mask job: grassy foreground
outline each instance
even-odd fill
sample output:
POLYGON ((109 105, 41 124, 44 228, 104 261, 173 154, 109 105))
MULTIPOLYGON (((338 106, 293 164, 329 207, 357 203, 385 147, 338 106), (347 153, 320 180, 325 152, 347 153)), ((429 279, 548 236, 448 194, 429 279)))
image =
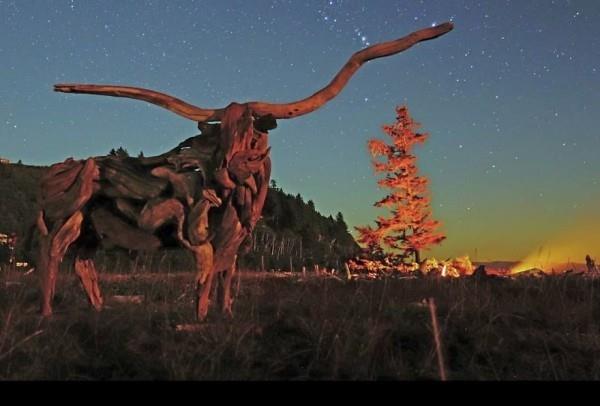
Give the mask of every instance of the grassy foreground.
POLYGON ((109 302, 103 312, 95 313, 87 305, 83 291, 71 271, 63 272, 59 279, 55 304, 56 316, 51 320, 42 321, 37 314, 39 296, 36 275, 17 275, 4 271, 0 275, 0 380, 233 380, 436 380, 439 374, 429 311, 421 302, 424 298, 435 297, 448 378, 456 380, 600 380, 600 281, 571 276, 513 280, 437 279, 401 279, 350 281, 328 278, 276 277, 272 274, 240 273, 238 295, 234 307, 235 317, 232 321, 221 318, 216 306, 212 308, 209 319, 197 332, 177 332, 176 325, 194 322, 192 274, 134 274, 124 280, 107 274, 100 280, 104 295, 144 295, 143 304, 124 304, 109 302))

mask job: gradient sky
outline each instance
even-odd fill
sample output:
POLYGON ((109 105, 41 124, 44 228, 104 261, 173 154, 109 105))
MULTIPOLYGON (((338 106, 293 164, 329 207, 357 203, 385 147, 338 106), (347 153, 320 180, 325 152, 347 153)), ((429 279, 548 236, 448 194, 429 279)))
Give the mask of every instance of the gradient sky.
MULTIPOLYGON (((279 120, 279 127, 271 133, 273 177, 284 190, 313 200, 318 210, 327 215, 342 212, 350 226, 369 224, 380 211, 371 205, 385 193, 377 188, 366 147, 367 139, 381 135, 380 125, 395 121, 394 106, 404 103, 431 138, 417 152, 422 173, 430 177, 434 216, 443 222, 447 240, 429 254, 443 256, 467 254, 478 260, 521 258, 565 233, 582 221, 600 231, 600 216, 597 209, 600 192, 600 0, 508 1, 279 0, 159 1, 0 0, 0 156, 36 165, 103 154, 121 145, 134 155, 143 150, 146 156, 162 153, 197 133, 196 124, 157 107, 138 101, 86 95, 67 95, 52 92, 52 84, 61 82, 106 83, 146 87, 174 95, 202 107, 223 107, 233 101, 261 100, 283 102, 301 99, 327 84, 352 53, 372 43, 398 38, 418 29, 449 20, 455 23, 454 31, 395 56, 370 62, 361 69, 337 98, 315 113, 291 120, 279 120)), ((584 234, 591 254, 600 257, 600 232, 584 234)))

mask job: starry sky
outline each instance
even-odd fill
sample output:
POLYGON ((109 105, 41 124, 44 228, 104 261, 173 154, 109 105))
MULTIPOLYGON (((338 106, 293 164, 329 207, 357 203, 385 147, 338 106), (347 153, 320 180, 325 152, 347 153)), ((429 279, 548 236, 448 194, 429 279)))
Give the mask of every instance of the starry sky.
POLYGON ((145 102, 97 96, 53 93, 53 83, 106 83, 144 87, 164 92, 202 107, 223 107, 231 102, 257 100, 284 102, 302 99, 328 83, 354 51, 375 43, 390 40, 444 21, 454 21, 455 29, 447 35, 418 45, 398 55, 369 62, 361 68, 338 97, 316 112, 291 120, 282 120, 271 134, 273 177, 285 191, 313 200, 318 210, 327 215, 342 212, 349 226, 366 225, 382 212, 371 205, 385 193, 377 188, 366 146, 367 139, 381 136, 380 126, 395 121, 394 106, 404 103, 430 136, 426 144, 416 148, 421 172, 430 178, 434 218, 441 220, 448 240, 425 255, 448 256, 466 254, 477 260, 518 260, 567 234, 570 242, 600 258, 600 214, 597 209, 600 191, 600 0, 463 1, 337 0, 252 0, 162 1, 0 0, 0 156, 28 164, 47 165, 72 156, 78 158, 104 154, 121 145, 134 155, 143 150, 146 156, 162 153, 197 132, 195 123, 145 102), (581 223, 593 230, 579 235, 581 223))

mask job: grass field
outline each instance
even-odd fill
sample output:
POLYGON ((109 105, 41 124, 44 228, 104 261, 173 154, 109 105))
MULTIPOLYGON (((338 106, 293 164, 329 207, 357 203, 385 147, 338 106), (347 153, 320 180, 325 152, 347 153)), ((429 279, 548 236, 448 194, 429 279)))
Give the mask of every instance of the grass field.
POLYGON ((292 276, 278 277, 269 273, 240 272, 234 320, 221 318, 216 306, 211 309, 209 320, 193 332, 177 331, 176 325, 194 323, 194 292, 190 273, 101 275, 101 286, 107 299, 115 295, 144 295, 143 304, 122 304, 109 300, 106 309, 97 314, 88 307, 83 291, 72 271, 64 271, 59 278, 55 306, 56 315, 50 320, 41 320, 37 313, 39 297, 36 274, 17 274, 4 270, 0 275, 0 380, 390 380, 438 380, 439 373, 429 311, 421 300, 435 297, 448 379, 456 380, 600 380, 600 281, 578 276, 555 276, 538 279, 399 279, 348 281, 333 278, 292 276))

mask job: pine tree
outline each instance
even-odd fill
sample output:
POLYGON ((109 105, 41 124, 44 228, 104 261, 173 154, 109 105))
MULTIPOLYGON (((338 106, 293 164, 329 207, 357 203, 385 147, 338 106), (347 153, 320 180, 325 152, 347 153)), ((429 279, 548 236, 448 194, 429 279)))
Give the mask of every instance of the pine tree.
POLYGON ((116 150, 113 148, 109 151, 109 155, 121 158, 125 158, 130 156, 129 155, 128 151, 121 146, 116 150))
POLYGON ((336 215, 336 219, 335 219, 337 224, 341 226, 346 227, 345 219, 344 218, 342 213, 338 211, 338 212, 336 215))
POLYGON ((386 175, 377 181, 380 186, 390 190, 390 193, 373 206, 390 209, 390 217, 378 216, 375 228, 369 226, 356 228, 359 234, 358 241, 364 244, 374 255, 381 255, 385 249, 402 252, 401 257, 414 256, 416 262, 420 262, 420 251, 443 241, 446 237, 436 230, 440 222, 431 219, 430 201, 427 191, 428 179, 418 175, 416 156, 412 154, 413 147, 417 144, 425 142, 428 134, 416 132, 420 125, 412 119, 406 106, 396 107, 397 118, 395 124, 382 126, 383 132, 391 138, 391 145, 377 139, 369 139, 368 146, 375 172, 386 175))
POLYGON ((123 158, 129 157, 129 154, 127 150, 121 146, 116 150, 116 156, 123 158))

